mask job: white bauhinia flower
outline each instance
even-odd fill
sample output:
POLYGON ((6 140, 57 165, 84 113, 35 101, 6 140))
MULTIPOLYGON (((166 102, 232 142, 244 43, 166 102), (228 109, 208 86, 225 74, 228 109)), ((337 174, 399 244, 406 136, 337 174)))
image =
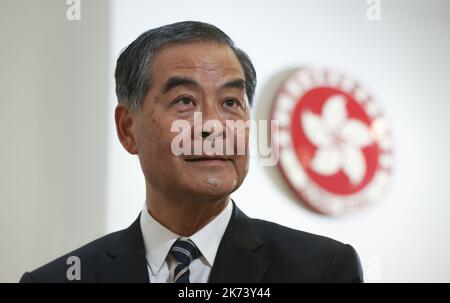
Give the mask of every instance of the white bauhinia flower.
POLYGON ((359 184, 362 180, 366 172, 366 162, 361 149, 372 142, 371 134, 367 126, 359 120, 347 117, 346 100, 344 96, 340 95, 333 95, 327 99, 322 109, 321 115, 317 115, 309 111, 305 111, 302 115, 301 123, 304 131, 309 141, 318 148, 311 163, 311 168, 320 175, 330 176, 335 174, 342 169, 344 173, 349 179, 352 184, 359 184))

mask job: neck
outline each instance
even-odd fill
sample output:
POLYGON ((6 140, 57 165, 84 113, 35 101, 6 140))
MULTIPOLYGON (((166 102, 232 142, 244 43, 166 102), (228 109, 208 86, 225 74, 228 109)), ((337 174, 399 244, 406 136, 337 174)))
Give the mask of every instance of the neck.
POLYGON ((148 187, 146 201, 147 209, 152 217, 161 224, 173 232, 181 236, 188 237, 194 234, 206 225, 225 209, 229 202, 229 196, 217 198, 206 198, 190 197, 186 198, 186 194, 180 197, 165 195, 151 187, 148 187))

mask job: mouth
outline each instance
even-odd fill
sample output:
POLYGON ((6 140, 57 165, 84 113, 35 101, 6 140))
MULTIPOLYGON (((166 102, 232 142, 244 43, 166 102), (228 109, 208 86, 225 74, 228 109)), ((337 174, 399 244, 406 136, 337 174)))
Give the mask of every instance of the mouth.
POLYGON ((230 157, 222 156, 188 156, 183 158, 184 161, 190 163, 206 164, 213 165, 220 165, 229 161, 233 161, 230 157))

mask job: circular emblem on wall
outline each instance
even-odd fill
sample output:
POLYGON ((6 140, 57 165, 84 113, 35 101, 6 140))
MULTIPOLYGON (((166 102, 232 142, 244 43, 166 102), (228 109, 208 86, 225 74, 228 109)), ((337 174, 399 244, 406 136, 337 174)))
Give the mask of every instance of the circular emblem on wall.
POLYGON ((279 121, 279 133, 272 133, 273 142, 278 142, 279 158, 278 167, 286 180, 299 199, 318 212, 329 215, 342 214, 372 202, 380 195, 388 183, 392 167, 392 141, 388 120, 380 110, 372 97, 360 84, 344 75, 333 71, 320 69, 301 68, 294 71, 280 87, 274 101, 270 119, 279 121))

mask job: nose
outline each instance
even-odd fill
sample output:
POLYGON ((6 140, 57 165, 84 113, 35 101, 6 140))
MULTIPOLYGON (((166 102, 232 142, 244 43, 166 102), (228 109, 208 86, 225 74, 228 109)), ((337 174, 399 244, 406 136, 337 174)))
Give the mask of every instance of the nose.
POLYGON ((206 102, 202 108, 202 130, 201 134, 203 139, 207 138, 209 136, 214 133, 214 137, 220 136, 224 136, 225 118, 223 117, 223 113, 221 113, 220 108, 215 102, 206 102))

